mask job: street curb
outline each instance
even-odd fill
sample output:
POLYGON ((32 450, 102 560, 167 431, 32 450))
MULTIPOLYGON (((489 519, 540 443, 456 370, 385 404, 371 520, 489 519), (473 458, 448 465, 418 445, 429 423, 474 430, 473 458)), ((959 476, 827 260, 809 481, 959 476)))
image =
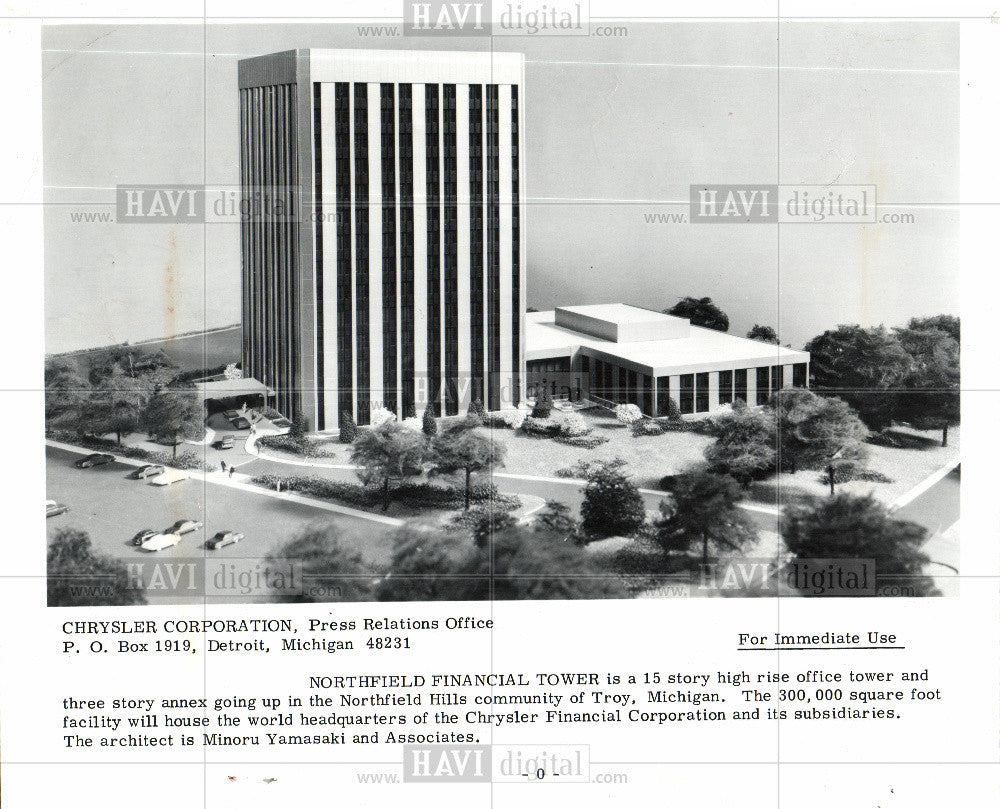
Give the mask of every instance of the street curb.
POLYGON ((891 513, 908 504, 945 477, 960 464, 961 459, 959 455, 934 472, 908 491, 889 504, 888 509, 891 513))

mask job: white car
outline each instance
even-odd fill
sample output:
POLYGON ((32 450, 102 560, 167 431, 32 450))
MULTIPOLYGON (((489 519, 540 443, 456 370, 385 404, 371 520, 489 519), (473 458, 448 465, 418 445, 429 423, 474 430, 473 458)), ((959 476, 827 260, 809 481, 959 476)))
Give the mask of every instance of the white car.
POLYGON ((172 533, 165 533, 161 534, 156 534, 144 541, 140 546, 141 549, 148 552, 156 552, 175 545, 179 542, 181 538, 180 534, 172 533))
POLYGON ((148 479, 148 482, 152 485, 165 486, 188 479, 189 475, 178 470, 172 469, 168 469, 162 473, 148 479))

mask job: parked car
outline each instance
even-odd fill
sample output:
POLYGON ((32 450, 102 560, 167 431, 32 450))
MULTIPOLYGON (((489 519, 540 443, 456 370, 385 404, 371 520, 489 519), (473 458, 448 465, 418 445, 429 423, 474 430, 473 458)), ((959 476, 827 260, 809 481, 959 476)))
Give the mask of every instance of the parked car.
POLYGON ((67 512, 70 508, 66 505, 52 500, 45 500, 46 512, 46 518, 57 516, 67 512))
POLYGON ((166 468, 162 465, 156 464, 148 464, 138 468, 133 475, 137 479, 144 479, 156 476, 164 473, 166 468))
POLYGON ((182 535, 173 533, 166 533, 160 534, 154 533, 151 537, 147 538, 140 546, 143 551, 156 552, 175 545, 180 541, 182 535))
POLYGON ((239 532, 231 531, 220 531, 206 542, 206 548, 214 550, 219 549, 228 545, 237 543, 244 538, 244 534, 239 532))
POLYGON ((153 529, 147 528, 139 531, 131 540, 131 544, 135 546, 141 546, 148 540, 156 535, 158 533, 153 529))
POLYGON ((180 519, 164 532, 167 533, 182 535, 196 531, 203 527, 203 522, 189 519, 180 519))
POLYGON ((214 442, 213 446, 219 450, 226 450, 234 448, 234 438, 231 436, 226 436, 214 442))
POLYGON ((240 430, 248 429, 251 425, 248 419, 242 416, 238 416, 230 421, 231 426, 235 429, 240 430))
POLYGON ((181 471, 173 469, 167 469, 160 474, 153 477, 148 480, 148 484, 159 486, 165 486, 188 479, 189 475, 181 471))
POLYGON ((115 456, 105 453, 93 453, 77 460, 74 465, 78 468, 89 468, 110 463, 116 461, 115 456))

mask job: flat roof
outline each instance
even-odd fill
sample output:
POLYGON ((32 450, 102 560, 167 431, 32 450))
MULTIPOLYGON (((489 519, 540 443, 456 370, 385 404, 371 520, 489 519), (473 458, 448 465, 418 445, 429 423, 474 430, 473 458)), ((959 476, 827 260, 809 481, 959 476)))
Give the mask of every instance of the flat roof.
MULTIPOLYGON (((586 349, 588 354, 601 355, 654 376, 661 376, 744 367, 749 368, 767 365, 781 365, 808 362, 809 352, 787 348, 692 325, 687 337, 620 343, 555 325, 555 310, 525 314, 526 359, 531 361, 572 355, 578 349, 586 349)), ((636 316, 640 313, 654 317, 659 313, 619 304, 608 304, 597 308, 606 308, 609 316, 636 316)), ((559 307, 565 309, 591 309, 591 307, 559 307)))
POLYGON ((633 323, 668 322, 685 319, 648 309, 620 303, 583 305, 573 306, 559 306, 557 309, 621 325, 633 323))

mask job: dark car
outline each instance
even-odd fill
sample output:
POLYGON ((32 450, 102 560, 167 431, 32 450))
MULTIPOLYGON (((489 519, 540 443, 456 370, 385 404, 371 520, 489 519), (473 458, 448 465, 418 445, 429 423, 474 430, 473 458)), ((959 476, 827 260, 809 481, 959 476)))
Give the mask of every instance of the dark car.
POLYGON ((139 531, 131 540, 131 544, 135 546, 140 546, 148 539, 156 535, 158 532, 150 528, 146 528, 139 531))
POLYGON ((242 416, 238 416, 230 420, 230 425, 235 429, 240 430, 249 429, 251 425, 248 419, 242 416))
POLYGON ((234 448, 234 440, 232 436, 226 436, 214 442, 213 447, 219 450, 226 450, 234 448))
POLYGON ((115 456, 104 453, 94 453, 77 460, 74 465, 78 468, 89 468, 110 463, 115 461, 115 456))
POLYGON ((170 534, 184 535, 191 532, 199 530, 203 527, 203 522, 189 519, 181 519, 176 521, 173 525, 166 529, 163 533, 170 534))
POLYGON ((133 477, 137 479, 144 479, 158 476, 165 472, 165 466, 158 464, 148 464, 140 467, 133 473, 133 477))
POLYGON ((205 546, 208 549, 215 550, 224 547, 228 545, 237 543, 244 538, 244 534, 239 532, 231 531, 220 531, 210 539, 206 541, 205 546))

